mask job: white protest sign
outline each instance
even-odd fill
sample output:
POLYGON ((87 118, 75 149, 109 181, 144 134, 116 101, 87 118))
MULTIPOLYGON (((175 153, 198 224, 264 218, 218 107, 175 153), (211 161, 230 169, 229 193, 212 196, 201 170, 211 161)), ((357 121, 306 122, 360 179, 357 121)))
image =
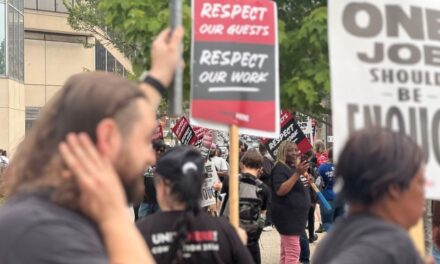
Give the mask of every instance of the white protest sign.
POLYGON ((426 193, 428 199, 440 199, 440 80, 440 6, 438 0, 343 0, 331 0, 329 4, 329 39, 332 87, 333 132, 337 139, 334 143, 336 158, 352 131, 363 127, 376 126, 385 127, 408 134, 424 149, 428 159, 426 169, 427 182, 426 193))
POLYGON ((215 183, 220 181, 217 174, 215 167, 211 161, 209 161, 205 163, 205 170, 207 174, 202 186, 202 197, 201 206, 204 207, 215 204, 216 203, 215 192, 213 188, 213 186, 215 183))

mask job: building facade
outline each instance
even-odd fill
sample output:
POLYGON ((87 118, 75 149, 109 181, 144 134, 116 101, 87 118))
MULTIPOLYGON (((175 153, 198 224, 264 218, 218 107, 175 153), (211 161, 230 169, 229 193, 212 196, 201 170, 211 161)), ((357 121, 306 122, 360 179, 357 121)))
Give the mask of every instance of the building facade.
POLYGON ((72 29, 67 22, 68 15, 63 0, 0 0, 0 21, 0 40, 2 44, 0 49, 0 147, 13 153, 25 135, 31 128, 41 109, 62 86, 69 76, 80 72, 97 70, 114 72, 124 75, 131 71, 131 65, 127 58, 111 45, 100 45, 100 38, 88 32, 79 32, 72 29))
POLYGON ((22 0, 0 0, 0 148, 10 150, 18 145, 22 140, 24 133, 25 103, 24 72, 24 8, 22 0))

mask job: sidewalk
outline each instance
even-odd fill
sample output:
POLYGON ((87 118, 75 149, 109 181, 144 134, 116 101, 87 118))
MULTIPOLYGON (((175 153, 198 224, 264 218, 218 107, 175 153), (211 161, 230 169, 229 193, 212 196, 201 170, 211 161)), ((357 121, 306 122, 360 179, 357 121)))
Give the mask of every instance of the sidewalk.
MULTIPOLYGON (((262 233, 260 240, 260 245, 262 264, 279 264, 280 256, 280 238, 278 233, 274 228, 274 230, 262 233)), ((325 233, 320 233, 318 240, 311 244, 310 245, 311 255, 312 255, 318 243, 325 233)))

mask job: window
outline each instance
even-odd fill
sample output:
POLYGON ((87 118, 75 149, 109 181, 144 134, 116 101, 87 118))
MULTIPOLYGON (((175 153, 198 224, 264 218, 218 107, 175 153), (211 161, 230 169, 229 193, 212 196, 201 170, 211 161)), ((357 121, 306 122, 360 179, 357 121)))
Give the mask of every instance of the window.
POLYGON ((107 72, 115 72, 115 61, 116 61, 114 57, 111 54, 107 52, 107 72))
POLYGON ((37 0, 24 0, 24 8, 31 9, 37 9, 37 0))
POLYGON ((117 60, 116 62, 115 73, 116 71, 119 75, 123 76, 124 75, 122 63, 121 65, 117 60))
POLYGON ((28 134, 31 130, 31 129, 39 114, 41 108, 39 107, 26 107, 25 112, 25 133, 28 134))
POLYGON ((11 76, 15 76, 15 59, 13 59, 17 57, 15 55, 14 42, 15 38, 14 23, 14 10, 12 6, 8 6, 8 57, 8 74, 11 76))
POLYGON ((0 2, 0 75, 5 75, 6 73, 6 27, 5 23, 6 18, 5 9, 5 4, 0 2))
POLYGON ((38 4, 37 8, 38 10, 49 11, 55 11, 55 1, 53 0, 38 0, 38 4))
MULTIPOLYGON (((68 13, 68 11, 65 5, 64 4, 63 0, 56 0, 56 10, 57 12, 68 13)), ((71 3, 73 2, 71 1, 66 1, 71 3)))
POLYGON ((0 74, 6 74, 13 79, 23 81, 24 77, 24 39, 23 41, 24 34, 23 13, 20 9, 23 5, 23 0, 15 0, 13 1, 9 1, 7 5, 0 3, 0 74), (5 30, 7 25, 7 35, 6 37, 5 30))
POLYGON ((97 42, 96 41, 95 50, 95 70, 98 71, 114 72, 117 73, 122 76, 125 76, 126 72, 126 71, 122 64, 118 61, 115 58, 101 43, 97 42))
MULTIPOLYGON (((24 8, 37 10, 48 11, 53 11, 63 13, 68 13, 68 11, 65 5, 63 0, 24 0, 24 8)), ((72 5, 74 4, 74 0, 68 0, 66 1, 72 5)))
POLYGON ((18 44, 19 42, 18 49, 18 66, 19 64, 18 73, 18 79, 20 80, 24 80, 24 18, 22 14, 20 17, 19 15, 18 28, 18 33, 19 31, 18 38, 19 36, 18 44))
POLYGON ((97 71, 106 71, 106 51, 105 47, 98 42, 97 41, 95 48, 95 66, 97 71))

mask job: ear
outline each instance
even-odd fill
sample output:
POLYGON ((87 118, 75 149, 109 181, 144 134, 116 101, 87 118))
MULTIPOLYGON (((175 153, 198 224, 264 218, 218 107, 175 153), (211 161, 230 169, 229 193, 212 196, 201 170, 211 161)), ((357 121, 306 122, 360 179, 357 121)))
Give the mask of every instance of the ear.
POLYGON ((388 189, 388 193, 389 197, 393 200, 399 200, 401 196, 402 190, 400 187, 395 184, 392 184, 388 189))
POLYGON ((113 161, 116 156, 121 148, 121 144, 122 138, 119 129, 115 121, 109 118, 106 118, 99 122, 96 128, 97 146, 98 151, 104 156, 108 157, 113 161))

